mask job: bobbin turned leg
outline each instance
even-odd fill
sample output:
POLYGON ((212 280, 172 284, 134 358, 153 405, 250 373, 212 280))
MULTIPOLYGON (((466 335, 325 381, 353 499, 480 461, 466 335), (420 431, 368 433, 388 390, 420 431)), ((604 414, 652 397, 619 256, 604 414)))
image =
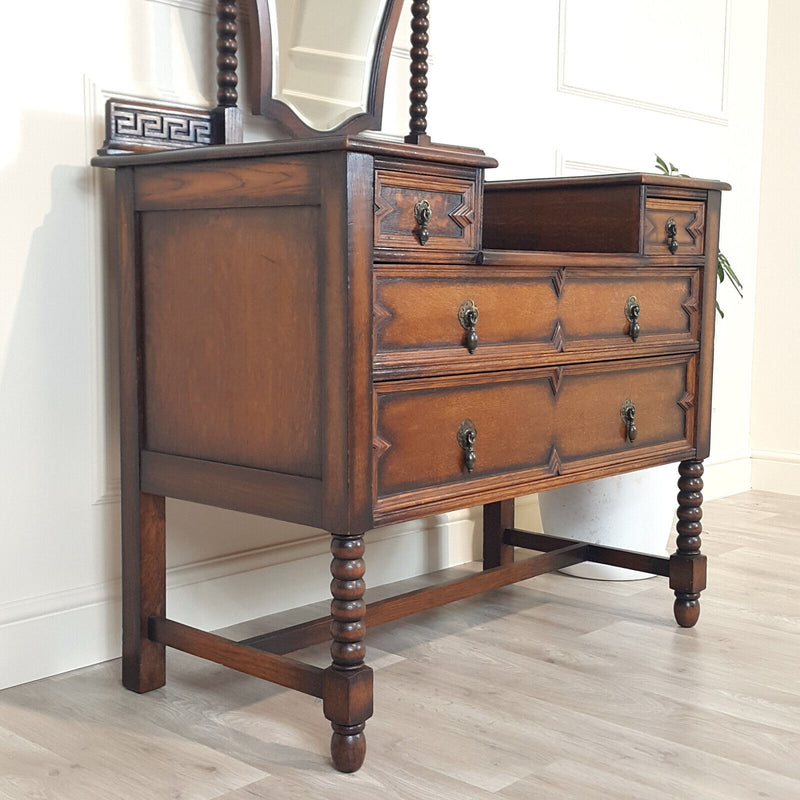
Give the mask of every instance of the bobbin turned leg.
POLYGON ((372 670, 364 665, 365 647, 363 641, 365 632, 364 573, 364 543, 361 536, 346 537, 334 535, 331 543, 332 561, 331 646, 332 665, 325 671, 323 694, 324 715, 332 724, 331 754, 334 766, 341 772, 354 772, 360 768, 365 758, 366 744, 364 732, 365 722, 373 713, 373 691, 372 670))
POLYGON ((670 586, 675 592, 674 615, 679 625, 683 627, 693 627, 698 620, 700 612, 699 596, 706 586, 706 557, 700 553, 702 526, 701 522, 702 514, 703 465, 699 460, 687 460, 679 464, 678 498, 677 551, 670 558, 669 572, 670 586))

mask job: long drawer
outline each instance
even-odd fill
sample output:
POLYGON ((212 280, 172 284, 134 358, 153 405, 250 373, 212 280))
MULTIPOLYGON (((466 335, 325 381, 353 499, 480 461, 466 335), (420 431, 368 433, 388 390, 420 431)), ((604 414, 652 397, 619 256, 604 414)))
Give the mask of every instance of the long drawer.
POLYGON ((539 363, 563 363, 577 360, 616 359, 691 348, 698 340, 700 275, 697 268, 534 268, 516 272, 464 267, 448 274, 434 268, 412 267, 377 272, 375 287, 375 347, 374 374, 376 379, 486 371, 530 366, 532 357, 539 363))
POLYGON ((596 364, 572 364, 567 366, 460 377, 456 376, 376 383, 374 397, 374 479, 376 515, 421 501, 433 490, 439 499, 480 490, 483 486, 518 483, 625 462, 652 460, 654 456, 686 452, 694 446, 696 356, 689 354, 596 364))

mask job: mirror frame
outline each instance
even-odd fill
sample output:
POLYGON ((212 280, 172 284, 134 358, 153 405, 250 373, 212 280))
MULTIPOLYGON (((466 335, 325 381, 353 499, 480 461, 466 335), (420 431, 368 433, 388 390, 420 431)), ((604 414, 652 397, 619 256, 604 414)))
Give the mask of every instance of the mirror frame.
POLYGON ((276 121, 296 137, 302 137, 347 134, 367 130, 380 130, 383 108, 386 77, 393 40, 403 4, 402 0, 387 0, 378 31, 369 79, 366 111, 355 114, 332 129, 322 130, 315 129, 306 124, 288 104, 273 97, 272 86, 272 34, 268 0, 251 0, 249 25, 252 56, 249 60, 253 113, 276 121))

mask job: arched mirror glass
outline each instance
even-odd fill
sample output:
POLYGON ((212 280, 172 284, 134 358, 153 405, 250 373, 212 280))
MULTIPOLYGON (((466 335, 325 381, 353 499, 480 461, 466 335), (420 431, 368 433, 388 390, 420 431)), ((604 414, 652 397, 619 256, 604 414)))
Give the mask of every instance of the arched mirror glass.
POLYGON ((260 48, 260 75, 256 76, 259 96, 254 110, 280 122, 296 135, 336 131, 348 131, 379 127, 387 62, 402 0, 256 0, 255 45, 260 48))

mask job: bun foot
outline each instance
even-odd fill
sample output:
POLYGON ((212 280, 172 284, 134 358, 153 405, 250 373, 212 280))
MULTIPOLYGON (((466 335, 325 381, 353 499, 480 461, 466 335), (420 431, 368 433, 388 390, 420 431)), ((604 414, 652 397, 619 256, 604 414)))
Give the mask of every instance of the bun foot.
POLYGON ((362 765, 365 759, 366 749, 366 741, 364 733, 365 724, 347 726, 333 724, 333 732, 331 740, 331 754, 334 767, 341 772, 349 773, 357 771, 362 765))
POLYGON ((697 623, 700 613, 699 593, 692 595, 684 595, 676 598, 674 605, 674 615, 679 626, 686 628, 691 628, 697 623))

